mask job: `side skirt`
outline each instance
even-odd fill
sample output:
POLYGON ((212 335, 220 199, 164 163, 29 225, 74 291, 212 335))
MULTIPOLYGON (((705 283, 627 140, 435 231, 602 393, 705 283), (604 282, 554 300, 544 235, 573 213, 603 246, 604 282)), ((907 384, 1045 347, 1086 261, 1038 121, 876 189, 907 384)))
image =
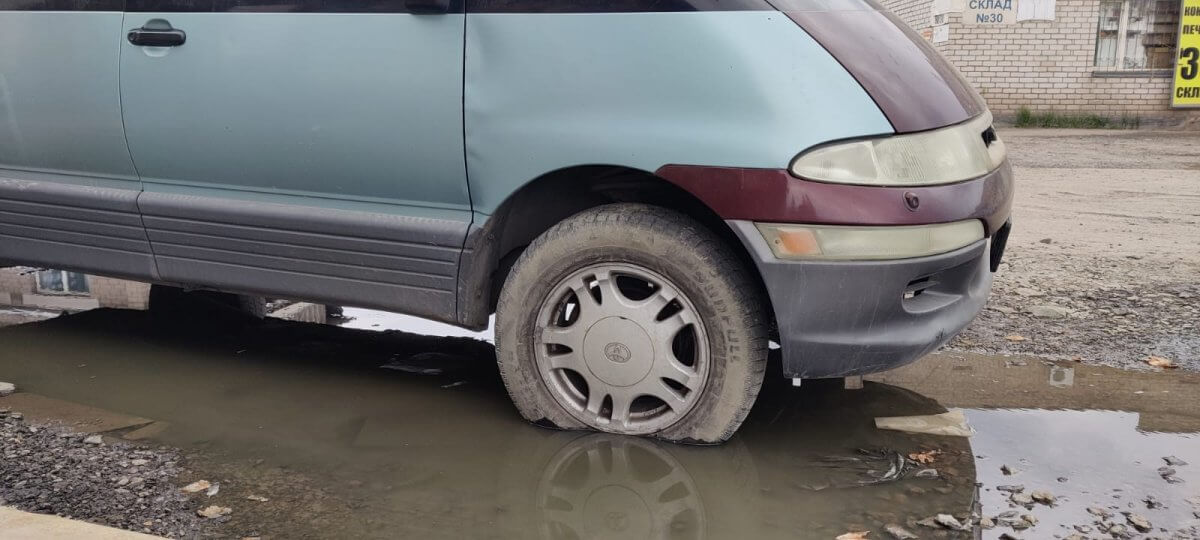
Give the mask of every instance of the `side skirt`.
POLYGON ((173 194, 145 192, 137 199, 162 281, 225 290, 397 311, 457 324, 456 295, 458 264, 468 223, 459 221, 173 194))
POLYGON ((133 190, 94 187, 48 182, 20 180, 0 177, 0 259, 6 263, 43 266, 144 280, 157 280, 151 248, 138 213, 137 202, 138 192, 133 190))

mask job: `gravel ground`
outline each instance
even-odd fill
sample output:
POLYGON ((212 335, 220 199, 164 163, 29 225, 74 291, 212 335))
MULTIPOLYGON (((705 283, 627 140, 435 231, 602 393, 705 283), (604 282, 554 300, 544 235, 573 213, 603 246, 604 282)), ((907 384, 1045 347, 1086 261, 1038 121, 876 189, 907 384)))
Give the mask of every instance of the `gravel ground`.
POLYGON ((96 443, 85 435, 66 431, 59 427, 29 424, 18 414, 0 409, 0 504, 38 513, 53 514, 119 528, 175 538, 199 537, 207 527, 202 518, 197 516, 192 502, 171 482, 181 471, 176 453, 164 448, 145 448, 123 443, 96 443))
POLYGON ((1165 358, 1181 368, 1200 371, 1200 132, 1009 130, 1002 132, 1018 179, 1013 214, 1014 228, 1003 265, 997 274, 988 308, 949 348, 995 353, 1027 354, 1135 369, 1152 369, 1145 360, 1151 355, 1165 358))

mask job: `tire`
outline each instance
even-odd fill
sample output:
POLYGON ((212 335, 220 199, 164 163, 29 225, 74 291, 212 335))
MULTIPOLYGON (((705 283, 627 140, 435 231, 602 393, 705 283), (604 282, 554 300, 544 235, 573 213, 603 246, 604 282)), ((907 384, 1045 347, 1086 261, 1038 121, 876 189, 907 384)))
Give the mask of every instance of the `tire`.
POLYGON ((726 441, 746 418, 761 386, 767 362, 767 323, 761 289, 731 250, 712 232, 680 213, 654 206, 620 203, 590 209, 563 220, 534 240, 515 263, 504 284, 497 306, 496 341, 499 369, 510 396, 525 420, 565 429, 592 429, 606 432, 651 436, 672 441, 708 444, 726 441))

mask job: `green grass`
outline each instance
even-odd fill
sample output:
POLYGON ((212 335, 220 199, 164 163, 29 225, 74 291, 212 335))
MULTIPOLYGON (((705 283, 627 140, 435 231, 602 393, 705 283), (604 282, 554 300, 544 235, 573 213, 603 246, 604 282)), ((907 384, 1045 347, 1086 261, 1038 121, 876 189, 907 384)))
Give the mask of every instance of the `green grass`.
POLYGON ((1014 126, 1020 128, 1072 128, 1095 129, 1137 129, 1141 120, 1137 117, 1124 116, 1119 119, 1112 119, 1091 113, 1074 113, 1070 114, 1050 112, 1034 112, 1023 106, 1018 112, 1014 126))

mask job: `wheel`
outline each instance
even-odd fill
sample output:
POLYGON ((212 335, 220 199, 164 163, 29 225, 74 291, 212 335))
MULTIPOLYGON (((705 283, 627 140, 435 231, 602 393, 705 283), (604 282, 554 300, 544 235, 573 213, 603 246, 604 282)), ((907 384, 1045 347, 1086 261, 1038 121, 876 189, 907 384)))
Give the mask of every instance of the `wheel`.
POLYGON ((566 429, 592 429, 611 433, 650 435, 673 441, 717 444, 732 435, 748 413, 760 388, 766 364, 766 322, 760 289, 728 247, 713 233, 679 212, 641 204, 614 204, 588 210, 564 220, 539 236, 517 260, 503 287, 497 308, 496 345, 501 375, 516 406, 526 419, 566 429))

